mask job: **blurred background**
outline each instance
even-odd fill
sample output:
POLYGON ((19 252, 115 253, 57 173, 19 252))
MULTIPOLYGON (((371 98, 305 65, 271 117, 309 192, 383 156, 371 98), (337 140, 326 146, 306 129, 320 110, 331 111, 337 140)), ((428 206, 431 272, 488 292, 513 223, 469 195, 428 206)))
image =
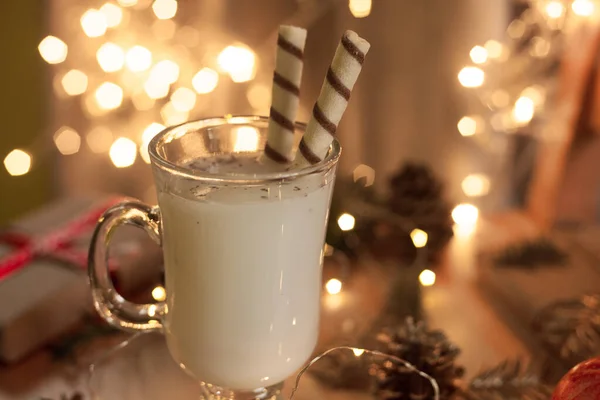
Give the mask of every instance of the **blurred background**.
POLYGON ((326 0, 270 1, 172 1, 129 0, 92 3, 58 0, 41 5, 33 0, 2 4, 2 54, 0 107, 4 123, 0 144, 0 155, 6 162, 13 149, 21 150, 0 174, 2 196, 0 220, 5 222, 55 196, 114 191, 152 202, 153 192, 144 145, 160 128, 189 119, 226 114, 268 114, 276 35, 280 23, 292 23, 309 29, 302 89, 302 105, 298 120, 307 120, 339 38, 346 28, 355 30, 372 42, 372 49, 339 132, 345 150, 341 173, 350 174, 361 163, 373 168, 382 187, 388 175, 407 159, 428 162, 445 180, 453 198, 462 199, 461 181, 471 173, 491 174, 488 156, 458 133, 457 123, 466 111, 467 100, 456 74, 471 61, 468 52, 477 44, 503 37, 512 7, 506 0, 419 1, 369 0, 344 1, 326 0))

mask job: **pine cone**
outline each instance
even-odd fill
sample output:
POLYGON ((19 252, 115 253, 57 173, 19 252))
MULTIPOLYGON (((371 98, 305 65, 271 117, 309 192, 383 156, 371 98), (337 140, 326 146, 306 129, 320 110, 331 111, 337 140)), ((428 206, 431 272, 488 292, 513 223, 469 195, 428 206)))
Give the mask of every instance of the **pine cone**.
MULTIPOLYGON (((423 322, 415 323, 413 319, 408 317, 404 324, 392 331, 380 334, 378 338, 384 347, 381 351, 407 361, 417 368, 434 378, 438 383, 442 400, 450 399, 457 391, 460 379, 464 373, 463 367, 455 365, 456 359, 460 352, 458 348, 448 340, 443 332, 435 330, 428 330, 423 322)), ((379 400, 434 400, 433 389, 429 381, 403 366, 392 363, 386 363, 381 366, 376 366, 376 393, 379 400)))
MULTIPOLYGON (((428 233, 427 250, 429 259, 434 260, 438 258, 441 252, 453 235, 453 223, 451 217, 451 206, 443 197, 443 186, 428 166, 412 163, 407 163, 390 180, 391 195, 388 201, 388 206, 391 211, 409 221, 416 227, 428 233)), ((414 254, 414 248, 408 232, 397 227, 392 227, 393 233, 390 238, 396 244, 392 246, 402 258, 408 254, 414 254)))

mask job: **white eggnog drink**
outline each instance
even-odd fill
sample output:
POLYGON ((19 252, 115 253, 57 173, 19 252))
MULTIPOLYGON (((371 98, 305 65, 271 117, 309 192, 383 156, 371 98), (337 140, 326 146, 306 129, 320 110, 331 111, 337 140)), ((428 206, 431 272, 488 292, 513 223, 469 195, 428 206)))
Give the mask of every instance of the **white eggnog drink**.
MULTIPOLYGON (((285 182, 263 183, 259 185, 231 184, 199 185, 190 182, 188 187, 182 186, 177 194, 158 191, 161 212, 168 312, 165 323, 165 329, 168 346, 174 358, 196 379, 229 389, 240 390, 269 386, 281 382, 296 371, 310 356, 317 341, 321 284, 322 253, 334 174, 310 174, 285 182)), ((285 167, 278 165, 263 165, 258 160, 258 152, 197 159, 186 167, 212 174, 244 177, 283 172, 285 167)))

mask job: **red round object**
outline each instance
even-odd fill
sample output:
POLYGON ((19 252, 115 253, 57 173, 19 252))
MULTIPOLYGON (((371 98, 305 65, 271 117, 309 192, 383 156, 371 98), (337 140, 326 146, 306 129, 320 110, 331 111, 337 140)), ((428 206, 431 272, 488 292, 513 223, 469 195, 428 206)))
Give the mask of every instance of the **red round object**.
POLYGON ((571 369, 559 382, 552 396, 552 400, 596 400, 600 399, 600 356, 583 362, 571 369))

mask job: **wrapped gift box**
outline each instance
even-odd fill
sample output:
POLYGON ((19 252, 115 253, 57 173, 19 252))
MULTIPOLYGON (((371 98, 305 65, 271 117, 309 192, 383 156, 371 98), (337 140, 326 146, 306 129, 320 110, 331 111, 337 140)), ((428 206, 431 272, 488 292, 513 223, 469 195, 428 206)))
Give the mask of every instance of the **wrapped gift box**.
MULTIPOLYGON (((3 306, 0 310, 0 358, 6 362, 14 362, 55 339, 78 323, 85 314, 93 310, 87 275, 87 252, 97 216, 105 209, 120 199, 112 197, 97 198, 73 198, 58 201, 32 213, 6 227, 0 237, 0 302, 3 306), (30 257, 22 258, 18 256, 29 248, 34 248, 58 232, 65 231, 65 227, 72 227, 68 243, 56 252, 31 252, 30 257)), ((142 230, 126 226, 117 231, 111 241, 110 264, 113 269, 112 273, 119 291, 126 294, 159 279, 162 268, 162 258, 160 249, 142 230)))

